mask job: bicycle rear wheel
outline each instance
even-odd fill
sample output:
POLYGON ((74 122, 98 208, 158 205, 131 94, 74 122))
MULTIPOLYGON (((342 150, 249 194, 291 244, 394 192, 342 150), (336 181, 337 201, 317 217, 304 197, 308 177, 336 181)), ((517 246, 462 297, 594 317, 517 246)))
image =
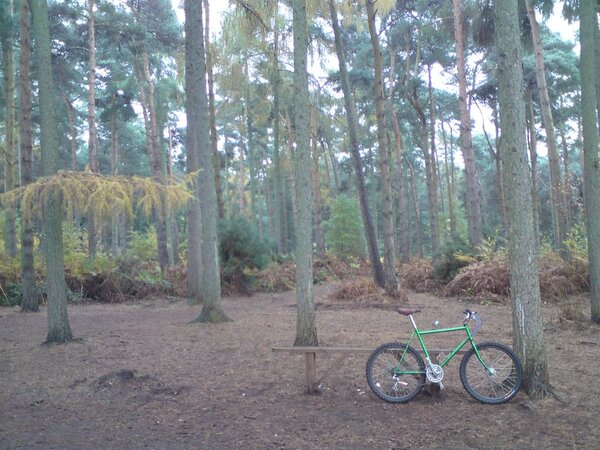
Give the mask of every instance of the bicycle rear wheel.
POLYGON ((380 346, 369 357, 366 369, 367 380, 370 388, 382 400, 393 403, 401 403, 409 401, 417 395, 425 383, 425 365, 420 355, 408 345, 400 343, 388 343, 380 346))
POLYGON ((521 363, 511 349, 501 344, 495 343, 485 343, 477 345, 477 349, 488 370, 483 366, 477 357, 473 348, 463 357, 460 367, 460 377, 465 390, 474 398, 482 403, 493 404, 505 403, 514 397, 521 388, 523 376, 521 363))

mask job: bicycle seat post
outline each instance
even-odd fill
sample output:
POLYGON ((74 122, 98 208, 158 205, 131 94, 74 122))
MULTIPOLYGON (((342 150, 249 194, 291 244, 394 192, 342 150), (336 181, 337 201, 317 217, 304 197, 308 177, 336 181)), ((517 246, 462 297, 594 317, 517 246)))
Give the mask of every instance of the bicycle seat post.
POLYGON ((413 314, 420 312, 421 310, 417 308, 398 308, 397 312, 401 314, 402 315, 408 316, 416 332, 418 329, 413 317, 413 314))
POLYGON ((416 332, 418 329, 416 323, 411 313, 409 316, 408 316, 413 326, 416 332))

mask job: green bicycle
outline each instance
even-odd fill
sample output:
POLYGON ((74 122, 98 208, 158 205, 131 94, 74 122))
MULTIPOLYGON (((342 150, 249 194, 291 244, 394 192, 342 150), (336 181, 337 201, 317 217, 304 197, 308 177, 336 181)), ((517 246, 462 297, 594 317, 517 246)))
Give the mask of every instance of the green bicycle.
POLYGON ((397 312, 408 317, 414 329, 407 343, 386 343, 375 349, 368 359, 366 370, 368 384, 374 393, 382 400, 393 403, 402 403, 413 399, 424 386, 426 379, 443 387, 444 368, 449 362, 466 344, 470 342, 471 348, 464 356, 460 365, 460 378, 467 393, 480 402, 490 404, 499 404, 507 402, 515 396, 521 388, 523 378, 521 362, 510 348, 502 344, 492 342, 475 345, 474 338, 483 323, 477 313, 465 309, 464 325, 459 327, 425 330, 419 330, 413 317, 420 309, 401 309, 397 312), (451 351, 440 364, 434 364, 423 340, 424 335, 453 332, 464 331, 467 337, 451 351), (420 343, 426 362, 410 345, 415 335, 420 343), (470 321, 475 321, 475 326, 472 332, 468 325, 470 321))

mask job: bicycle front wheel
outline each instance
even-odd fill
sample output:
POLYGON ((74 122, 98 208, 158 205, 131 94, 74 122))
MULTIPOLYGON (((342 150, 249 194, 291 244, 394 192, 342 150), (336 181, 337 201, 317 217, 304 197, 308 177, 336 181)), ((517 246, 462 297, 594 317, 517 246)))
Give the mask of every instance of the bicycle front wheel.
POLYGON ((369 357, 366 369, 367 380, 370 388, 382 400, 393 403, 401 403, 409 401, 417 395, 425 383, 425 365, 420 355, 408 345, 399 343, 389 343, 380 346, 369 357))
POLYGON ((493 404, 499 404, 507 402, 515 396, 521 388, 523 376, 521 363, 511 349, 501 344, 495 343, 485 343, 476 346, 478 351, 485 366, 480 361, 473 348, 463 357, 460 367, 460 377, 465 390, 474 398, 482 403, 493 404))

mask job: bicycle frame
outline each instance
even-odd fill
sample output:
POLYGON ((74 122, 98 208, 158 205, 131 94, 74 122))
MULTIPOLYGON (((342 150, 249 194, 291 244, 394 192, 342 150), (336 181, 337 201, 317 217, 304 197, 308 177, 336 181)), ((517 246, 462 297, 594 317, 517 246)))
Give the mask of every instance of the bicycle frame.
MULTIPOLYGON (((466 323, 463 326, 447 328, 424 330, 419 330, 411 314, 408 316, 414 329, 406 345, 409 347, 415 336, 416 336, 422 349, 428 364, 432 365, 430 354, 423 339, 423 336, 434 334, 448 333, 453 332, 464 331, 467 337, 454 348, 439 365, 443 368, 447 365, 458 352, 469 342, 474 350, 474 351, 477 358, 484 368, 489 371, 489 367, 486 365, 481 356, 474 341, 473 335, 466 323)), ((407 350, 406 349, 400 361, 402 361, 407 350)))

